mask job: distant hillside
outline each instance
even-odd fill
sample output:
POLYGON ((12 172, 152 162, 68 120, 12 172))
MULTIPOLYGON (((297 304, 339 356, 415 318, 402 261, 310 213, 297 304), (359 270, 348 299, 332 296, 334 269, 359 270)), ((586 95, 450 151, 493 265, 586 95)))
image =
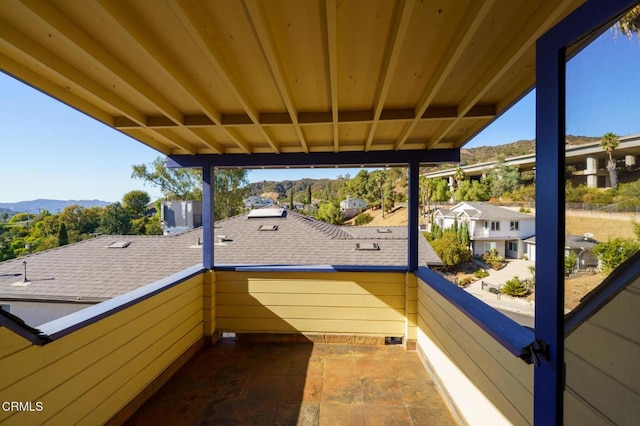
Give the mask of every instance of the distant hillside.
POLYGON ((306 195, 307 187, 311 186, 312 193, 317 193, 322 191, 328 186, 332 184, 336 180, 328 179, 310 179, 307 178, 293 181, 289 180, 281 181, 266 181, 250 183, 245 187, 247 190, 247 196, 261 196, 264 194, 268 194, 265 196, 274 197, 275 193, 281 199, 288 199, 290 190, 293 188, 297 200, 299 195, 303 193, 306 195))
MULTIPOLYGON (((507 158, 535 153, 535 140, 521 140, 507 144, 494 146, 485 146, 473 148, 461 148, 461 161, 460 165, 464 166, 493 161, 497 160, 500 156, 507 158)), ((567 145, 581 145, 594 142, 600 140, 600 137, 595 137, 577 136, 568 135, 566 139, 567 145)), ((448 163, 435 167, 439 169, 455 167, 455 164, 448 163)))
POLYGON ((62 200, 40 199, 29 201, 23 201, 12 203, 0 203, 0 209, 7 209, 13 211, 8 214, 14 214, 20 212, 30 212, 34 213, 43 210, 47 210, 51 213, 54 214, 62 210, 66 207, 73 205, 79 205, 83 207, 103 207, 112 203, 99 200, 62 200))

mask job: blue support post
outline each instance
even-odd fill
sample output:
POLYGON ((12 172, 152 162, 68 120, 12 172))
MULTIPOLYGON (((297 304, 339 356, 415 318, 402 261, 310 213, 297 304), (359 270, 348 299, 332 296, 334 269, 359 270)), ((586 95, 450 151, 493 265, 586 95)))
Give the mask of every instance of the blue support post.
POLYGON ((418 238, 421 238, 419 231, 418 221, 419 211, 419 167, 420 163, 417 161, 411 161, 408 165, 408 270, 414 272, 418 270, 418 238))
POLYGON ((564 91, 565 85, 564 72, 565 68, 564 50, 549 49, 539 40, 537 49, 536 136, 536 244, 543 249, 536 252, 536 280, 535 335, 536 341, 547 347, 547 354, 535 368, 534 393, 534 419, 536 424, 563 424, 563 385, 564 341, 563 329, 564 301, 564 285, 563 274, 565 218, 564 211, 564 134, 565 112, 564 91))
POLYGON ((536 53, 536 243, 538 247, 536 263, 535 341, 532 349, 536 366, 534 373, 534 424, 539 425, 563 424, 564 361, 564 260, 565 204, 564 170, 565 158, 565 97, 567 48, 577 43, 586 43, 594 38, 618 17, 635 4, 638 0, 589 0, 550 30, 537 41, 536 53))
POLYGON ((202 196, 202 212, 203 218, 202 222, 203 228, 203 266, 211 271, 214 267, 214 201, 215 174, 213 166, 206 166, 202 168, 203 179, 202 196))

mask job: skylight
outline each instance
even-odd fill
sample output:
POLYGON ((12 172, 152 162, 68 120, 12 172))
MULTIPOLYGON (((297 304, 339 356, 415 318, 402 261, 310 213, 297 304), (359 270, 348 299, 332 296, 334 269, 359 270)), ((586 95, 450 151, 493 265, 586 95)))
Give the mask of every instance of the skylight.
POLYGON ((285 209, 281 208, 265 208, 261 209, 254 209, 248 214, 248 218, 285 218, 287 214, 285 209))
POLYGON ((278 225, 262 225, 257 229, 260 231, 277 231, 278 229, 278 225))
POLYGON ((373 251, 380 250, 379 244, 375 243, 356 243, 356 250, 365 251, 373 251))
POLYGON ((131 241, 117 241, 108 245, 107 248, 124 248, 128 247, 131 243, 131 241))
POLYGON ((379 233, 392 233, 391 229, 387 228, 378 228, 377 231, 379 233))

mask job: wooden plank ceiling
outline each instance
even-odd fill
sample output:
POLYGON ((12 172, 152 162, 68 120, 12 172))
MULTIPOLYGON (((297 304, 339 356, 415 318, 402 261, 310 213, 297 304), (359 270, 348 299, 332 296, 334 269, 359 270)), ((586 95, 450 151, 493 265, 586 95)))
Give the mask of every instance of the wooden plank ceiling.
POLYGON ((532 87, 535 75, 535 40, 584 0, 402 0, 226 0, 222 1, 150 0, 1 0, 0 5, 0 69, 71 106, 165 154, 208 154, 322 152, 458 148, 532 87))

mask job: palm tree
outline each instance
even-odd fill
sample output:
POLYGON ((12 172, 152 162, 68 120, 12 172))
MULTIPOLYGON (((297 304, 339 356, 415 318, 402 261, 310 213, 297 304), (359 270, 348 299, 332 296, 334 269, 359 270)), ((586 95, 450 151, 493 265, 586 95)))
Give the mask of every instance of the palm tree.
POLYGON ((640 35, 640 4, 631 9, 618 21, 617 25, 617 29, 624 34, 631 40, 634 32, 640 35))
POLYGON ((619 146, 619 136, 611 132, 606 132, 603 136, 600 142, 600 147, 608 153, 608 157, 607 170, 609 174, 612 188, 616 190, 618 185, 617 176, 616 163, 612 155, 613 151, 619 146))
MULTIPOLYGON (((458 166, 455 171, 453 175, 453 177, 456 183, 456 189, 459 188, 461 182, 464 180, 465 176, 464 170, 459 166, 458 166)), ((455 199, 455 192, 452 193, 452 197, 455 201, 459 201, 455 199)))

